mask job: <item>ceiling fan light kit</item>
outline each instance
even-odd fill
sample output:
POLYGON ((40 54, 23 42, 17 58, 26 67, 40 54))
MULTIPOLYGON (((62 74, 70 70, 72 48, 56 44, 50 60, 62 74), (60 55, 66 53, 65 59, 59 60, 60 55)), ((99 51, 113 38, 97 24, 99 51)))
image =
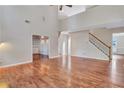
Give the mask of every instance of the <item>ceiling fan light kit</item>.
POLYGON ((62 11, 64 6, 69 7, 70 7, 71 9, 72 5, 60 5, 59 8, 60 11, 62 11))

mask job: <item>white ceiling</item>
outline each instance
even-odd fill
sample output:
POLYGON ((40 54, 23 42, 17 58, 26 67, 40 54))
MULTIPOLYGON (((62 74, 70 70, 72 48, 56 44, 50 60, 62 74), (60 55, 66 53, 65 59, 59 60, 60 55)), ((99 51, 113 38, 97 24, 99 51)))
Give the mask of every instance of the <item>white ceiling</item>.
MULTIPOLYGON (((64 19, 79 13, 78 13, 85 12, 87 8, 92 7, 87 5, 72 5, 72 7, 67 7, 67 6, 63 5, 62 11, 59 10, 59 9, 58 10, 59 13, 58 13, 59 18, 61 20, 61 19, 64 19)), ((59 8, 59 7, 58 8, 59 8)))

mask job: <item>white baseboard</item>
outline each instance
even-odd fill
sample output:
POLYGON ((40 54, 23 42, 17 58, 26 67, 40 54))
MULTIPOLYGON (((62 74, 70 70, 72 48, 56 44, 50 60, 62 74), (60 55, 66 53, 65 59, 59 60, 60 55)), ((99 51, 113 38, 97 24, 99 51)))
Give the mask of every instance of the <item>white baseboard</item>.
MULTIPOLYGON (((93 57, 84 56, 74 55, 70 55, 76 57, 86 58, 95 59, 108 61, 108 59, 99 58, 93 57)), ((60 55, 56 56, 48 57, 51 59, 60 57, 60 55)))
POLYGON ((75 57, 87 58, 92 59, 103 60, 108 61, 108 59, 99 58, 93 57, 83 56, 75 55, 71 55, 75 57))
POLYGON ((55 56, 49 57, 51 59, 61 57, 59 55, 55 56))
POLYGON ((17 63, 8 65, 0 66, 0 68, 10 67, 20 65, 28 63, 32 63, 32 60, 29 60, 29 61, 17 63))

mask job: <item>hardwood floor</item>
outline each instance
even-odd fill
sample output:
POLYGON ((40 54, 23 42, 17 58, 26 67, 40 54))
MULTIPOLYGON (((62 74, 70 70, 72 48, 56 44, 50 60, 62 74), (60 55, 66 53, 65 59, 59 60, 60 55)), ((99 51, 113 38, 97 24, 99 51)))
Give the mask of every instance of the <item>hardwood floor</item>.
POLYGON ((30 63, 16 66, 3 68, 0 68, 0 82, 6 82, 10 87, 14 87, 18 88, 25 87, 23 88, 31 87, 35 88, 36 87, 40 88, 41 87, 57 87, 61 88, 70 87, 75 88, 80 87, 87 88, 102 87, 100 88, 107 87, 105 88, 118 87, 124 87, 124 57, 122 56, 113 55, 113 61, 110 63, 106 61, 92 59, 73 57, 66 57, 51 59, 39 59, 41 60, 35 59, 33 63, 30 63))

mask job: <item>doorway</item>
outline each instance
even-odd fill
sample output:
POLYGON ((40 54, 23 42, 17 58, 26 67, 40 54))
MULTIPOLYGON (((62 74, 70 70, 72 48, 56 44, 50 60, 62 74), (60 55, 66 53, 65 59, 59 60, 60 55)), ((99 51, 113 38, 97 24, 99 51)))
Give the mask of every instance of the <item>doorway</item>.
POLYGON ((68 72, 72 71, 71 70, 71 36, 69 32, 65 31, 61 32, 61 33, 59 37, 58 44, 59 44, 58 47, 58 52, 60 53, 58 53, 62 61, 62 67, 66 69, 67 69, 68 72))
POLYGON ((47 36, 36 35, 32 35, 32 39, 33 43, 32 41, 33 51, 33 61, 45 59, 48 59, 49 57, 49 37, 47 36))
POLYGON ((58 52, 59 56, 70 56, 71 54, 71 37, 69 33, 67 32, 63 32, 65 31, 61 32, 58 42, 59 46, 58 47, 58 51, 59 53, 58 52))
POLYGON ((113 33, 112 38, 112 54, 119 55, 124 55, 124 33, 113 33))

